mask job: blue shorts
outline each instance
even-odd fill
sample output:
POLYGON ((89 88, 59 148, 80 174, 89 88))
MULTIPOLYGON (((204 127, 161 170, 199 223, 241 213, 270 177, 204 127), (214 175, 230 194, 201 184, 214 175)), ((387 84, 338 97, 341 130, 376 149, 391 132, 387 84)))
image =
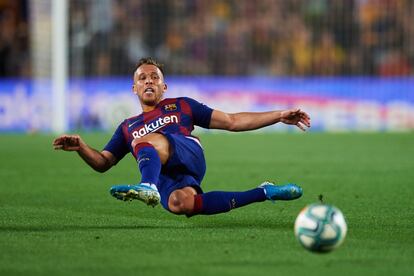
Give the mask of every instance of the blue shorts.
POLYGON ((203 192, 200 186, 206 171, 206 166, 203 149, 199 143, 194 140, 196 138, 175 134, 163 134, 168 140, 170 144, 170 157, 166 164, 162 166, 162 167, 157 187, 161 196, 161 203, 164 208, 168 210, 168 200, 171 193, 176 190, 189 186, 194 188, 199 193, 203 193, 203 192))

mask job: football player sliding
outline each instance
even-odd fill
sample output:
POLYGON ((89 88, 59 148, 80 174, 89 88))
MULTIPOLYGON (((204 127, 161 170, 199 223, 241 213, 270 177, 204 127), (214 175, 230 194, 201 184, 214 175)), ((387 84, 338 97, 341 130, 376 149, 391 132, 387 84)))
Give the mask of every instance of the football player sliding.
POLYGON ((265 182, 250 190, 237 192, 223 191, 204 192, 201 185, 206 169, 206 164, 202 145, 197 137, 191 134, 195 126, 211 129, 220 129, 235 132, 253 130, 278 123, 293 125, 304 131, 310 127, 310 116, 299 109, 291 109, 279 111, 227 113, 211 108, 189 97, 171 98, 164 98, 168 86, 164 81, 163 66, 151 58, 144 58, 139 61, 133 80, 133 93, 138 97, 143 113, 124 120, 118 127, 110 140, 102 151, 95 150, 84 142, 79 135, 62 135, 54 140, 53 145, 55 150, 74 151, 91 167, 98 172, 105 172, 118 163, 129 152, 136 158, 141 175, 141 180, 138 184, 124 185, 116 185, 110 188, 110 194, 119 200, 139 200, 151 206, 155 206, 160 203, 165 209, 174 214, 184 214, 189 217, 200 214, 208 215, 222 213, 253 203, 268 200, 293 200, 301 197, 303 191, 299 186, 290 183, 282 185, 265 182))

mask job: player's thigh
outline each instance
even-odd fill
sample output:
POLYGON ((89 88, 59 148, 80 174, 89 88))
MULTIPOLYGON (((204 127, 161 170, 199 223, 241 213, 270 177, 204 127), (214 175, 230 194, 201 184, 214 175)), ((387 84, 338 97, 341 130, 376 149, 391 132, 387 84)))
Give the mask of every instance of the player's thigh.
POLYGON ((150 133, 143 137, 134 139, 131 144, 134 149, 136 145, 140 143, 149 143, 153 145, 159 156, 161 160, 161 163, 164 164, 168 161, 170 154, 170 145, 168 140, 164 135, 157 133, 150 133))
POLYGON ((184 175, 191 175, 194 179, 179 180, 178 182, 187 186, 191 186, 193 184, 199 185, 203 179, 206 169, 206 164, 204 156, 204 152, 200 144, 196 142, 194 138, 181 135, 171 134, 166 134, 165 137, 169 140, 170 144, 170 154, 167 166, 165 168, 171 176, 171 173, 176 172, 183 176, 184 175))

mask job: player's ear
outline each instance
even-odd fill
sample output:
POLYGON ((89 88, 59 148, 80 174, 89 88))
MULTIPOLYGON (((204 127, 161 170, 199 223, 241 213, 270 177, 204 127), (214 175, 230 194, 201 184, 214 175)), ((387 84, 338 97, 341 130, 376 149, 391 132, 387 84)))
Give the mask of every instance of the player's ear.
POLYGON ((167 84, 164 83, 164 90, 163 88, 164 92, 167 90, 167 84))
POLYGON ((132 85, 132 90, 135 95, 138 95, 138 92, 135 84, 132 85))

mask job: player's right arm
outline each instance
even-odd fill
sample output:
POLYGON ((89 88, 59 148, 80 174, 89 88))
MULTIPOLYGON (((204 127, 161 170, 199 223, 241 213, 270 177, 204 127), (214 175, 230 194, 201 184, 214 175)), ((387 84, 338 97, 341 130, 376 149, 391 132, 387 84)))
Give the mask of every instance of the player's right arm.
POLYGON ((95 170, 99 172, 105 172, 117 163, 117 159, 111 152, 104 150, 100 152, 92 148, 83 141, 79 135, 62 135, 55 139, 53 143, 54 150, 76 151, 83 160, 91 167, 95 170))
POLYGON ((254 130, 281 122, 290 125, 294 125, 303 131, 310 127, 310 118, 307 113, 299 109, 291 109, 275 111, 261 112, 250 112, 226 113, 218 110, 214 110, 207 106, 189 98, 185 98, 187 102, 191 107, 195 125, 197 125, 205 128, 216 129, 220 129, 237 132, 240 131, 245 131, 254 130))
POLYGON ((285 124, 296 126, 303 131, 310 127, 310 118, 308 114, 296 108, 297 109, 290 109, 277 111, 259 112, 253 112, 227 113, 217 110, 213 110, 211 117, 209 128, 216 129, 222 129, 232 131, 243 131, 254 130, 281 122, 285 124))

